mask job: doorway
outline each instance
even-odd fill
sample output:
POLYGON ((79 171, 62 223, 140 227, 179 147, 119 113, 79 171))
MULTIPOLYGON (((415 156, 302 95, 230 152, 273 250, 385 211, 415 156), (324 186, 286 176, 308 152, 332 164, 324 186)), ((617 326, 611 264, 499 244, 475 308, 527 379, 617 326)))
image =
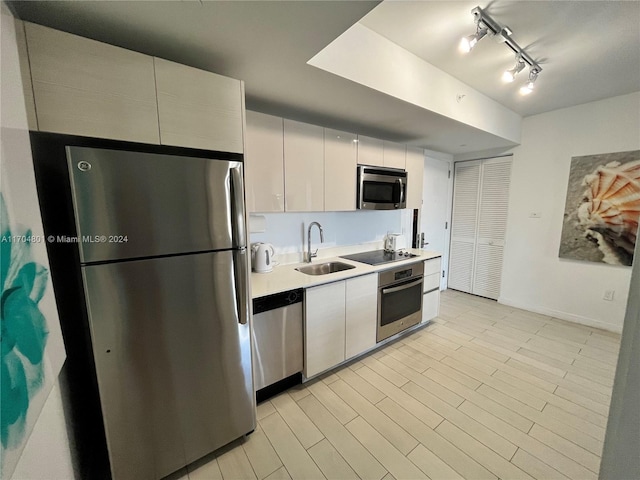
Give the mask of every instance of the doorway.
POLYGON ((424 249, 442 252, 442 260, 441 267, 444 274, 441 278, 440 290, 447 289, 447 274, 448 268, 450 212, 451 195, 450 162, 426 156, 424 161, 423 182, 423 200, 420 223, 425 243, 424 249))

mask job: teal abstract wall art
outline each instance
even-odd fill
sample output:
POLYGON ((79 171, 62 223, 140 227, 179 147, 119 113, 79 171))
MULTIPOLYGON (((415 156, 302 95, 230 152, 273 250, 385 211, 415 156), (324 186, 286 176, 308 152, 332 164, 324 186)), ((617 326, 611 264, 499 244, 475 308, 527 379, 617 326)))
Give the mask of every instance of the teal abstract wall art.
POLYGON ((32 234, 30 230, 22 231, 12 231, 3 194, 0 192, 0 284, 2 288, 0 299, 0 320, 1 324, 0 337, 1 350, 0 367, 1 396, 0 411, 0 439, 4 449, 15 448, 23 441, 26 431, 26 420, 31 398, 42 388, 44 379, 44 367, 43 362, 48 333, 46 320, 38 305, 45 292, 49 272, 45 267, 33 261, 30 240, 32 234))
POLYGON ((7 9, 2 7, 0 35, 2 71, 0 86, 0 379, 0 475, 3 480, 33 478, 74 478, 71 446, 69 442, 61 390, 58 383, 58 377, 66 356, 52 282, 48 274, 49 260, 38 200, 29 135, 20 64, 19 52, 24 30, 7 9))

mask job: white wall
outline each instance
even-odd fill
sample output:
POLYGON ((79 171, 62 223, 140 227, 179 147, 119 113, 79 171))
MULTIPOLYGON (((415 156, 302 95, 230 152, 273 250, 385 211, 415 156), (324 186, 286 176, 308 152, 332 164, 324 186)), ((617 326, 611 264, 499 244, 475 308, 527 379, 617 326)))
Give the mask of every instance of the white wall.
MULTIPOLYGON (((640 479, 640 457, 638 453, 640 442, 640 377, 640 262, 635 262, 632 274, 630 296, 624 323, 622 339, 611 400, 611 404, 600 469, 599 478, 610 480, 640 479)), ((640 258, 640 242, 635 247, 635 258, 640 258)))
POLYGON ((311 59, 309 64, 449 118, 493 134, 513 142, 520 142, 522 119, 519 115, 441 70, 428 63, 360 23, 356 23, 311 59), (464 102, 460 103, 457 99, 457 94, 464 94, 464 102))
POLYGON ((314 226, 312 233, 312 249, 319 248, 319 255, 322 257, 323 251, 337 247, 370 243, 382 241, 387 232, 405 233, 410 247, 411 225, 411 210, 376 211, 368 210, 359 210, 351 212, 324 212, 256 214, 265 218, 265 231, 261 233, 250 233, 250 242, 262 242, 271 243, 279 257, 275 259, 284 263, 302 262, 302 254, 307 248, 307 231, 309 223, 316 221, 322 225, 324 236, 324 243, 320 243, 318 231, 314 226))
POLYGON ((614 331, 621 331, 629 287, 631 268, 601 264, 560 259, 558 255, 571 157, 584 155, 634 150, 640 149, 640 92, 528 117, 524 119, 521 146, 514 149, 507 234, 500 301, 506 304, 614 331), (613 302, 602 300, 604 289, 615 289, 615 297, 613 302), (530 212, 539 212, 542 218, 529 218, 530 212))
MULTIPOLYGON (((42 390, 32 400, 32 406, 42 401, 43 406, 24 447, 13 472, 10 478, 22 480, 40 479, 63 480, 71 479, 75 477, 72 465, 72 456, 66 429, 59 383, 57 379, 50 391, 42 390)), ((22 185, 24 190, 15 193, 27 196, 31 191, 23 186, 33 184, 33 198, 21 198, 21 202, 33 203, 33 209, 38 209, 35 197, 35 181, 33 177, 33 167, 29 161, 31 155, 27 129, 26 112, 22 92, 14 20, 4 2, 1 5, 2 22, 1 59, 0 71, 2 91, 2 152, 3 168, 18 158, 24 160, 24 170, 20 170, 19 181, 16 186, 22 185)), ((58 369, 49 368, 47 375, 57 375, 58 369)), ((54 362, 57 368, 61 365, 64 355, 54 362)), ((54 331, 51 327, 50 342, 54 342, 54 331)), ((64 349, 59 345, 55 350, 64 354, 64 349)), ((56 336, 55 341, 61 342, 61 337, 56 336)), ((39 210, 35 214, 39 219, 39 210)), ((55 312, 55 304, 51 307, 55 312)), ((33 233, 39 233, 40 228, 33 233)))

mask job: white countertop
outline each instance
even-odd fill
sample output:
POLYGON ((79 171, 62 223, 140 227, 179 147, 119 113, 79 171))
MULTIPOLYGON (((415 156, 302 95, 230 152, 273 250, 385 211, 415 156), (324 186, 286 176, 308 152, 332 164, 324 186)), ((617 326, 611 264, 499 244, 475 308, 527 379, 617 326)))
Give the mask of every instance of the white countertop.
POLYGON ((297 288, 306 288, 376 272, 434 258, 441 257, 441 253, 437 252, 418 249, 408 249, 409 252, 418 256, 403 260, 374 266, 338 257, 315 259, 311 264, 319 264, 329 262, 340 262, 352 265, 356 268, 323 275, 310 275, 294 270, 299 267, 311 265, 308 263, 299 263, 276 266, 268 273, 251 273, 251 281, 252 299, 297 288))

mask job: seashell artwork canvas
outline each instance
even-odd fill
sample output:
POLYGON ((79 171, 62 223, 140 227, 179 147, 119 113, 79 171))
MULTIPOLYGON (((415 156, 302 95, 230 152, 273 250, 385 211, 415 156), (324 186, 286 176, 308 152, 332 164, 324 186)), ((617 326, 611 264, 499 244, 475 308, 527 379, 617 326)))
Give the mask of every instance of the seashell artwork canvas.
POLYGON ((640 150, 624 152, 572 157, 559 254, 560 258, 606 263, 610 264, 631 266, 640 217, 640 150))

